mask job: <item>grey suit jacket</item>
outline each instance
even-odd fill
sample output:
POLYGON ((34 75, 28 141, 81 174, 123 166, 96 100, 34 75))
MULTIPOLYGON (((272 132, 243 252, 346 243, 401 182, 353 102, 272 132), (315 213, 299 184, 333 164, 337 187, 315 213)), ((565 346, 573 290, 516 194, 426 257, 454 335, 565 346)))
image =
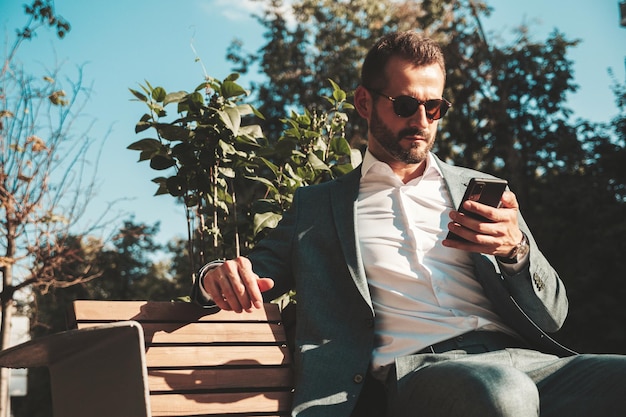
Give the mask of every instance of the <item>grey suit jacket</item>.
MULTIPOLYGON (((355 405, 368 369, 374 344, 374 310, 358 247, 355 210, 361 171, 359 167, 352 172, 331 182, 302 188, 296 192, 293 205, 275 230, 248 255, 258 276, 274 278, 276 285, 273 290, 263 296, 270 300, 290 289, 296 289, 297 309, 295 359, 296 371, 296 389, 293 416, 349 416, 355 405)), ((477 279, 505 322, 540 350, 565 355, 574 353, 552 341, 545 333, 558 331, 565 319, 568 305, 564 287, 557 274, 542 255, 524 221, 520 216, 521 229, 528 235, 531 247, 529 267, 514 276, 502 275, 495 257, 472 253, 477 279)), ((486 177, 484 173, 452 166, 437 160, 443 173, 453 204, 458 206, 470 177, 486 177)))

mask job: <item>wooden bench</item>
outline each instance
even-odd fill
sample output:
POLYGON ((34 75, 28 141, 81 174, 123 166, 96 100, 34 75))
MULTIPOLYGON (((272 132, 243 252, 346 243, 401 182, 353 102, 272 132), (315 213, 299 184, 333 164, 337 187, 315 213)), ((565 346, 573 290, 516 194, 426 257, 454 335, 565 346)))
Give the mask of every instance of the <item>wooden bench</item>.
MULTIPOLYGON (((131 366, 133 374, 142 373, 143 386, 134 390, 146 394, 138 401, 146 407, 145 416, 179 416, 284 416, 290 413, 293 381, 290 355, 284 328, 278 306, 266 303, 263 309, 241 314, 215 309, 206 309, 191 303, 171 302, 119 301, 75 301, 70 318, 71 325, 77 329, 67 332, 72 335, 116 327, 141 329, 140 367, 131 366)), ((96 385, 107 379, 112 379, 110 390, 99 386, 94 388, 113 402, 118 401, 114 395, 109 396, 108 391, 120 391, 114 384, 125 386, 127 378, 119 376, 120 369, 108 369, 97 371, 103 375, 89 375, 96 385)), ((96 358, 107 358, 107 350, 101 348, 96 358)), ((128 415, 132 417, 145 414, 119 413, 115 416, 128 415)), ((101 340, 100 345, 106 345, 106 340, 101 340)), ((62 334, 54 336, 62 340, 62 334)), ((74 400, 80 403, 81 397, 74 400)))

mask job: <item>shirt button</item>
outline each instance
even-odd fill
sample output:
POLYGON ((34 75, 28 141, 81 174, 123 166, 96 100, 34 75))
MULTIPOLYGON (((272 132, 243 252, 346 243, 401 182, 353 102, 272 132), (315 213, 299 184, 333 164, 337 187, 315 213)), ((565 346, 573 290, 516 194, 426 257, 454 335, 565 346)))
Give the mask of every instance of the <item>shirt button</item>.
POLYGON ((364 379, 363 375, 361 374, 356 374, 353 379, 354 382, 358 384, 362 383, 364 379))

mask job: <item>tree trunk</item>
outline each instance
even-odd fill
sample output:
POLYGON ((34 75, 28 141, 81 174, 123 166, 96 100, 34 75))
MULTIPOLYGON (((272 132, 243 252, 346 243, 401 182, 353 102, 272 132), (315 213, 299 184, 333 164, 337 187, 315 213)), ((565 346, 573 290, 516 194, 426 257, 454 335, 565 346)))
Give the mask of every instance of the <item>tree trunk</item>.
MULTIPOLYGON (((10 343, 11 329, 11 321, 13 310, 13 300, 11 295, 9 299, 5 299, 5 291, 2 292, 2 316, 0 329, 1 347, 3 350, 9 347, 10 343)), ((0 417, 9 417, 9 388, 10 368, 1 367, 0 372, 0 417)), ((5 285, 4 289, 10 288, 5 285)))
MULTIPOLYGON (((15 226, 11 214, 11 204, 6 204, 5 208, 7 213, 6 226, 7 230, 6 255, 6 259, 0 270, 2 271, 2 291, 0 292, 1 312, 2 316, 0 326, 0 349, 3 350, 10 346, 11 328, 11 321, 13 313, 14 294, 13 279, 13 261, 15 254, 15 226)), ((10 369, 2 367, 0 370, 0 417, 9 417, 9 387, 10 369)))

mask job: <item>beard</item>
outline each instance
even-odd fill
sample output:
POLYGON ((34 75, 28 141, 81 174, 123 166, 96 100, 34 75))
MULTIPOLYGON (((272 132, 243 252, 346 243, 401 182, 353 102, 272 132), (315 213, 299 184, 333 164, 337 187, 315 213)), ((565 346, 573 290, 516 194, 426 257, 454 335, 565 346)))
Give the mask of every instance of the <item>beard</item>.
POLYGON ((379 116, 377 111, 374 108, 370 122, 370 130, 371 134, 384 150, 385 149, 394 160, 408 164, 418 164, 425 160, 432 149, 434 144, 434 133, 430 134, 427 130, 412 128, 403 129, 396 134, 385 124, 379 116), (426 139, 424 147, 421 142, 413 142, 410 148, 406 149, 401 146, 401 142, 406 136, 423 136, 426 139))

